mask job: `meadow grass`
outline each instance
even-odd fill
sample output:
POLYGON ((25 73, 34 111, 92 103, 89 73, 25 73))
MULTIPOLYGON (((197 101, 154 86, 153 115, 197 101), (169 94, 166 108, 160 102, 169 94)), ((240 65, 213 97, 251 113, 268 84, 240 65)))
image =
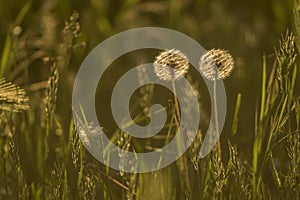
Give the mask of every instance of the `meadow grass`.
MULTIPOLYGON (((96 132, 91 125, 83 122, 86 129, 77 130, 71 117, 72 109, 70 103, 71 90, 70 77, 75 74, 70 67, 74 62, 75 57, 82 52, 86 44, 86 36, 81 34, 79 13, 74 11, 64 24, 59 27, 54 13, 55 3, 48 1, 42 5, 39 21, 29 25, 29 29, 20 34, 16 28, 6 35, 1 49, 0 74, 0 199, 135 199, 295 199, 300 199, 300 99, 296 92, 299 76, 297 61, 298 52, 296 47, 299 43, 299 25, 295 25, 295 33, 288 32, 280 38, 273 56, 262 55, 261 90, 255 110, 255 119, 249 123, 254 124, 251 160, 241 155, 238 146, 229 137, 221 143, 222 153, 215 147, 203 160, 197 157, 206 130, 200 127, 194 141, 186 153, 174 163, 158 171, 140 174, 117 171, 103 165, 90 155, 83 145, 79 137, 79 131, 96 132), (37 69, 32 70, 32 65, 42 66, 43 70, 37 69), (39 34, 32 28, 40 25, 39 34), (47 78, 42 80, 37 78, 37 74, 47 78)), ((111 140, 122 149, 129 151, 150 151, 159 149, 161 144, 165 145, 175 136, 178 125, 178 106, 175 99, 171 95, 167 109, 170 115, 162 133, 152 139, 140 144, 138 140, 118 129, 112 133, 111 140)), ((148 117, 145 117, 155 97, 155 85, 148 85, 137 90, 141 101, 134 107, 138 114, 134 121, 138 123, 147 123, 148 117)), ((239 117, 244 105, 244 95, 242 90, 236 97, 236 104, 233 110, 229 110, 233 115, 230 136, 239 135, 239 117)), ((28 1, 20 10, 15 21, 14 27, 19 27, 33 5, 28 1)), ((169 16, 174 20, 179 17, 179 1, 172 1, 169 16)), ((108 23, 99 25, 108 36, 112 33, 109 20, 101 15, 97 17, 108 23)), ((194 88, 199 89, 197 80, 187 75, 194 88)), ((147 74, 141 71, 139 75, 142 79, 146 79, 147 74)), ((127 162, 126 157, 120 163, 120 168, 127 162)), ((103 10, 101 6, 94 2, 96 9, 103 10)), ((201 103, 201 94, 198 99, 201 103)))

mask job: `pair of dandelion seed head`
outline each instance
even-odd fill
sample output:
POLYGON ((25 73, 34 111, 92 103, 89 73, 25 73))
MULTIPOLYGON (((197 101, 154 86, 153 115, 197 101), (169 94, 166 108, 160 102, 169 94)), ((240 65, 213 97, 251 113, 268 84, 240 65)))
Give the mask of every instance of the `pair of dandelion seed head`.
MULTIPOLYGON (((231 73, 234 67, 234 61, 231 55, 226 50, 220 49, 211 49, 202 55, 199 61, 199 69, 202 75, 206 78, 212 81, 227 78, 231 73)), ((177 80, 183 77, 187 72, 189 68, 189 61, 187 56, 178 50, 172 49, 160 53, 155 59, 154 64, 154 71, 157 77, 161 79, 166 81, 177 80), (171 71, 169 67, 174 68, 171 71)))

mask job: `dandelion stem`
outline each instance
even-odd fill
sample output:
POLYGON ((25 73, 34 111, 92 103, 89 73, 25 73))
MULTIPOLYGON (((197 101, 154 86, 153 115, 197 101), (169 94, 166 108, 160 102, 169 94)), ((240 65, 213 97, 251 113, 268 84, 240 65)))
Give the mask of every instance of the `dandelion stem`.
MULTIPOLYGON (((216 136, 219 136, 219 129, 218 118, 217 101, 217 83, 215 79, 213 82, 213 92, 214 108, 215 124, 216 136)), ((218 140, 217 147, 218 156, 221 157, 221 147, 220 140, 218 140)))
POLYGON ((175 110, 177 117, 175 117, 176 125, 179 129, 180 115, 179 106, 178 104, 176 91, 175 82, 173 78, 172 80, 172 84, 174 96, 175 110))
MULTIPOLYGON (((176 110, 174 116, 176 117, 174 117, 177 128, 177 130, 179 129, 180 121, 180 114, 178 102, 177 97, 175 84, 175 80, 173 79, 171 80, 172 84, 174 97, 175 109, 176 110)), ((185 176, 186 187, 189 193, 191 192, 191 188, 189 178, 189 174, 187 161, 186 156, 183 156, 182 159, 184 160, 182 160, 185 176)), ((185 147, 185 143, 183 142, 181 142, 181 145, 184 150, 185 147)), ((180 140, 183 141, 185 140, 180 140)), ((181 134, 180 132, 179 134, 181 134)))

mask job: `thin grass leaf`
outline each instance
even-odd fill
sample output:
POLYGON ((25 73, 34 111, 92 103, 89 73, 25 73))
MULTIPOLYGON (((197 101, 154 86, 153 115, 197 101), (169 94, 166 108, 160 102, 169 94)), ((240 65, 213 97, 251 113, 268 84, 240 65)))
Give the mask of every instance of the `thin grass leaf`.
POLYGON ((296 102, 296 106, 295 111, 297 126, 297 130, 299 130, 300 128, 300 98, 299 96, 296 102))
POLYGON ((291 96, 294 91, 295 85, 297 78, 297 66, 295 63, 294 67, 293 72, 291 79, 291 87, 290 94, 291 96))
POLYGON ((259 157, 261 153, 262 137, 264 117, 265 106, 266 88, 267 70, 266 57, 264 54, 263 59, 263 64, 262 79, 261 94, 260 111, 259 120, 257 123, 257 128, 255 132, 255 136, 252 153, 253 153, 252 165, 252 169, 254 174, 252 182, 254 190, 253 191, 254 198, 257 194, 257 185, 258 187, 257 179, 258 169, 259 157))
POLYGON ((12 59, 12 45, 11 36, 8 34, 7 34, 2 51, 1 57, 0 68, 0 78, 3 78, 4 75, 7 70, 11 67, 12 59))
POLYGON ((241 103, 241 99, 242 97, 241 93, 238 93, 236 101, 236 104, 234 114, 232 126, 232 135, 235 135, 236 134, 238 125, 239 113, 241 103))
POLYGON ((296 38, 296 44, 299 51, 300 49, 300 1, 298 0, 294 0, 293 7, 293 27, 295 32, 296 38))
POLYGON ((41 198, 42 193, 43 191, 43 187, 39 185, 34 183, 33 181, 31 184, 31 189, 32 199, 35 200, 40 200, 41 198))
POLYGON ((29 11, 32 6, 32 1, 26 1, 26 2, 18 14, 15 20, 15 25, 17 25, 17 26, 21 24, 23 22, 24 18, 29 11))
POLYGON ((64 172, 63 184, 62 189, 62 199, 69 199, 69 195, 68 180, 67 169, 65 169, 64 172))
POLYGON ((266 116, 269 112, 271 108, 272 110, 275 101, 277 97, 277 91, 278 91, 276 87, 277 87, 276 74, 277 66, 277 62, 274 62, 273 67, 270 74, 267 89, 267 91, 269 91, 267 96, 265 112, 264 115, 266 116))
POLYGON ((265 104, 266 92, 266 84, 267 74, 267 70, 266 55, 264 55, 263 58, 263 64, 262 81, 261 97, 261 101, 260 106, 261 104, 260 113, 260 122, 264 121, 263 120, 265 108, 265 104))

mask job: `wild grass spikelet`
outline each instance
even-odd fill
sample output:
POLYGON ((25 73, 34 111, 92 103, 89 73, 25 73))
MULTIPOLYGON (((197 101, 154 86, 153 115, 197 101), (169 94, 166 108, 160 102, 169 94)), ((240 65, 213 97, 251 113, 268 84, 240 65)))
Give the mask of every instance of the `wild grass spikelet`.
POLYGON ((28 101, 29 100, 25 91, 19 87, 13 84, 8 82, 3 78, 4 79, 0 79, 0 110, 10 111, 11 112, 19 112, 23 110, 29 110, 28 101))

